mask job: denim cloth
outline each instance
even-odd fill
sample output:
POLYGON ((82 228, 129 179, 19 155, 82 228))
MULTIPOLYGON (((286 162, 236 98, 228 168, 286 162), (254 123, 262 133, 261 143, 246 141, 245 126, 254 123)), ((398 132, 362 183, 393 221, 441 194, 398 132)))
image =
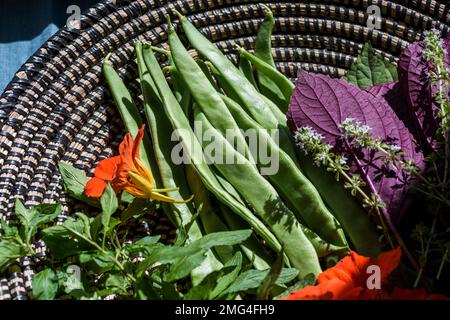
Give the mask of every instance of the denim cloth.
POLYGON ((92 0, 0 0, 0 94, 12 79, 15 73, 28 58, 47 40, 60 28, 65 25, 67 20, 71 14, 66 13, 68 6, 73 5, 78 5, 82 13, 98 1, 92 0))

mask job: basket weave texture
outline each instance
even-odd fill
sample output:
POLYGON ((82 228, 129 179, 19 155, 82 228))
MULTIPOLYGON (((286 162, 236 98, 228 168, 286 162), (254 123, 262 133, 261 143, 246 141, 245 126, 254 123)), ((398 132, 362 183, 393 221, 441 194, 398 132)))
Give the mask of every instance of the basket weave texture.
MULTIPOLYGON (((419 39, 423 30, 434 28, 449 33, 450 17, 450 6, 447 1, 423 0, 320 0, 281 2, 238 0, 182 0, 172 1, 154 0, 103 0, 83 14, 80 30, 63 28, 43 45, 21 68, 0 97, 0 218, 11 220, 15 198, 19 197, 29 207, 42 203, 62 202, 64 215, 70 215, 78 205, 65 195, 57 168, 57 161, 65 161, 89 173, 99 160, 112 155, 123 135, 123 126, 100 72, 102 60, 108 52, 113 52, 111 60, 138 100, 137 70, 133 57, 133 43, 138 40, 160 46, 166 46, 166 15, 173 15, 173 8, 182 12, 223 51, 235 60, 234 43, 249 48, 253 46, 254 39, 264 13, 258 3, 264 3, 273 10, 276 21, 273 36, 273 53, 278 69, 294 80, 299 69, 323 73, 336 77, 343 75, 367 41, 371 42, 376 51, 388 60, 395 61, 403 48, 413 41, 419 39), (381 10, 381 29, 370 29, 365 25, 369 16, 366 10, 371 5, 378 5, 381 10)), ((6 274, 0 275, 0 299, 30 299, 32 277, 45 253, 44 243, 36 243, 42 252, 42 257, 24 257, 6 274)), ((166 218, 156 214, 137 228, 146 233, 168 233, 170 227, 166 218)))

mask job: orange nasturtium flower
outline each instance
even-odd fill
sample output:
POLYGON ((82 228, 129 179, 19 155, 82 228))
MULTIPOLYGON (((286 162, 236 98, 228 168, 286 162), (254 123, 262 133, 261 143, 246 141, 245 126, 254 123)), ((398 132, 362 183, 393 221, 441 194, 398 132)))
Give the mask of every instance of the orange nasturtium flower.
POLYGON ((159 193, 162 192, 168 192, 177 190, 177 188, 155 189, 155 185, 152 173, 142 162, 140 158, 140 144, 144 135, 144 125, 142 125, 134 141, 130 133, 126 134, 119 147, 119 155, 100 161, 94 171, 94 176, 89 180, 84 189, 86 195, 89 197, 100 198, 107 186, 106 182, 109 182, 117 194, 123 190, 136 197, 141 198, 150 198, 165 202, 176 203, 184 203, 189 201, 193 198, 186 200, 178 200, 159 193))
POLYGON ((398 248, 381 254, 377 259, 362 256, 353 251, 349 255, 345 257, 333 267, 319 274, 316 286, 308 286, 292 293, 283 300, 361 300, 384 299, 401 300, 406 299, 411 300, 434 299, 446 299, 446 297, 441 295, 430 295, 423 289, 406 290, 398 288, 388 291, 384 288, 388 283, 388 276, 399 266, 402 251, 398 248), (378 266, 380 270, 380 275, 381 289, 370 289, 367 285, 367 278, 373 274, 366 272, 370 266, 378 266))

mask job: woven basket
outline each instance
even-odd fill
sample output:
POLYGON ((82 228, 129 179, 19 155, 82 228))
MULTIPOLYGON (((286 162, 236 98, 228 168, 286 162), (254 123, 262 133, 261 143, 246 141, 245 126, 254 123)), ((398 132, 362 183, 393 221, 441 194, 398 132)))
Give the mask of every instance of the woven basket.
MULTIPOLYGON (((273 53, 279 71, 294 79, 300 68, 337 77, 343 75, 367 41, 388 60, 395 61, 403 48, 420 37, 421 31, 434 27, 448 33, 450 22, 450 6, 441 1, 423 0, 386 1, 382 0, 322 0, 279 2, 228 0, 200 0, 156 1, 142 0, 130 1, 104 0, 83 15, 80 30, 62 29, 42 46, 19 70, 0 98, 0 219, 14 219, 11 213, 17 196, 28 206, 59 201, 63 204, 63 215, 70 215, 76 204, 64 194, 56 163, 62 159, 90 173, 98 161, 112 155, 123 134, 122 124, 105 84, 101 72, 102 59, 109 52, 113 52, 111 60, 129 84, 130 89, 137 98, 136 66, 133 60, 133 42, 139 40, 164 47, 166 39, 166 14, 173 15, 173 8, 184 13, 231 58, 235 60, 234 43, 251 48, 264 12, 258 3, 263 2, 273 10, 276 21, 273 37, 273 53), (365 26, 368 16, 366 10, 369 5, 377 5, 381 8, 382 18, 381 29, 371 30, 365 26)), ((24 257, 6 274, 0 275, 0 299, 29 299, 32 274, 39 266, 40 257, 24 257)), ((142 232, 167 234, 171 229, 167 219, 157 214, 141 225, 142 232)), ((44 243, 36 243, 39 250, 45 255, 44 243)))

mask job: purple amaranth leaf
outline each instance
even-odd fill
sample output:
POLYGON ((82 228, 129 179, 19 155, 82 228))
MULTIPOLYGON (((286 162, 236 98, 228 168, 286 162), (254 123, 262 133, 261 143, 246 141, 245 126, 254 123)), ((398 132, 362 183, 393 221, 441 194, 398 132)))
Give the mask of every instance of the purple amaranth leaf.
MULTIPOLYGON (((377 93, 376 89, 364 90, 359 89, 342 80, 332 79, 326 76, 301 71, 292 98, 290 107, 287 115, 290 128, 294 131, 303 126, 308 126, 324 136, 324 142, 336 146, 342 141, 342 131, 339 125, 348 118, 352 119, 356 122, 369 126, 373 137, 380 137, 385 140, 387 139, 400 147, 405 154, 405 158, 414 160, 421 167, 423 163, 423 155, 419 150, 413 136, 389 105, 385 98, 377 94, 389 92, 389 88, 379 87, 377 93)), ((398 221, 404 209, 405 197, 409 186, 403 181, 404 173, 401 168, 389 174, 381 174, 380 169, 384 167, 378 153, 372 158, 368 152, 362 154, 352 153, 351 172, 360 174, 385 203, 392 220, 398 221)), ((391 86, 395 86, 395 82, 391 86)))
POLYGON ((405 98, 412 120, 421 138, 421 142, 427 153, 434 149, 435 134, 439 124, 434 116, 434 112, 431 83, 428 73, 428 67, 423 55, 424 46, 424 42, 415 42, 405 49, 402 54, 398 63, 398 71, 400 87, 400 95, 405 98))
POLYGON ((408 129, 410 133, 415 137, 415 141, 421 141, 421 136, 419 133, 414 121, 411 116, 406 100, 403 98, 399 81, 376 85, 372 87, 365 89, 368 92, 380 98, 385 100, 398 117, 408 129))

